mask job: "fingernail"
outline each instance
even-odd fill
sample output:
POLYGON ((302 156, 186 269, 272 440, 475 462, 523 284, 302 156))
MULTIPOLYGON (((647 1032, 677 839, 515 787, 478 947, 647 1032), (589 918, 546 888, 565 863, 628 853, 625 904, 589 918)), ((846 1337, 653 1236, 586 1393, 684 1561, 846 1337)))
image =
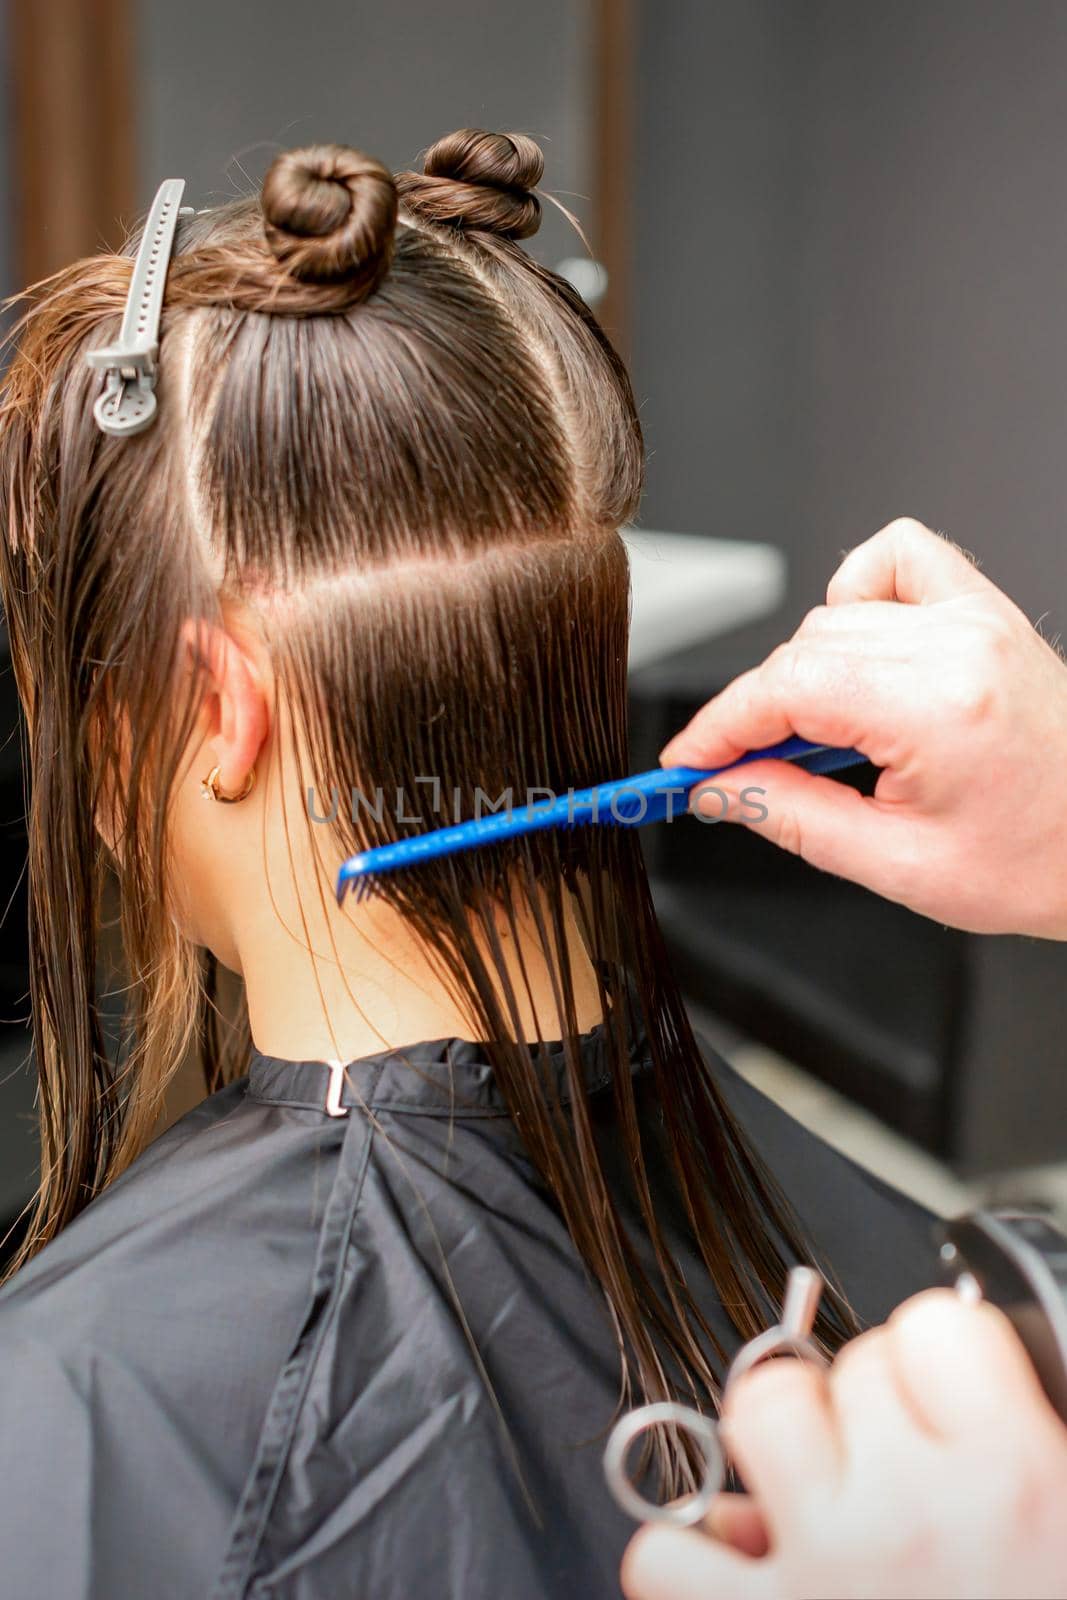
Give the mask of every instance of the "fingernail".
POLYGON ((710 821, 721 821, 726 819, 729 813, 730 798, 721 787, 711 786, 696 791, 689 808, 710 821))

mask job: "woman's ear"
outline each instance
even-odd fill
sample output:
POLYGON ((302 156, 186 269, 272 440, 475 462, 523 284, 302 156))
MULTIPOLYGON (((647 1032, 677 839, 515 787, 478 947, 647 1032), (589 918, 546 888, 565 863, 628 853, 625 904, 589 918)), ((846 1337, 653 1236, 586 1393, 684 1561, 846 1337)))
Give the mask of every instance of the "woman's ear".
POLYGON ((189 619, 182 630, 194 664, 198 663, 203 676, 203 710, 206 718, 205 740, 219 769, 218 786, 225 796, 242 793, 270 731, 271 709, 261 650, 252 634, 230 618, 222 623, 189 619))

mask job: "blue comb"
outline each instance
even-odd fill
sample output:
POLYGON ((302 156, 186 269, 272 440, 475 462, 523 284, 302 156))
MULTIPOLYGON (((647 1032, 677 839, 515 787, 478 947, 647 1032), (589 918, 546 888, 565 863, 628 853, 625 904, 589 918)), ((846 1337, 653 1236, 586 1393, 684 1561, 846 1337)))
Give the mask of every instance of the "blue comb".
POLYGON ((340 905, 350 888, 357 901, 373 892, 379 876, 434 859, 533 832, 589 824, 641 826, 684 813, 684 797, 695 786, 743 765, 766 759, 789 761, 812 773, 823 774, 865 762, 867 758, 856 750, 817 745, 795 736, 775 745, 746 753, 724 768, 705 770, 683 767, 656 769, 538 803, 533 802, 366 850, 347 859, 339 870, 336 893, 340 905))

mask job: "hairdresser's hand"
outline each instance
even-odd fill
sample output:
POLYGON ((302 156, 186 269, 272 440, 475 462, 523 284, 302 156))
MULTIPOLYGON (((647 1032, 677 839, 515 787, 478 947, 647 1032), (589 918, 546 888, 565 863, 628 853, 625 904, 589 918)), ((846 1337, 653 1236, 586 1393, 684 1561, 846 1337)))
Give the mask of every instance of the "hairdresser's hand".
POLYGON ((752 1496, 723 1517, 723 1497, 711 1520, 718 1541, 700 1532, 648 1525, 634 1537, 623 1560, 622 1585, 629 1600, 998 1600, 1067 1596, 1067 1433, 1044 1396, 1028 1359, 1005 1318, 989 1306, 966 1306, 951 1291, 932 1291, 904 1304, 888 1322, 847 1346, 828 1376, 804 1363, 780 1360, 755 1369, 732 1388, 724 1415, 725 1440, 752 1496))
MULTIPOLYGON (((715 783, 731 797, 729 817, 745 823, 754 813, 738 801, 743 787, 763 787, 767 819, 746 824, 821 868, 842 875, 940 921, 973 931, 1028 933, 1067 939, 1067 667, 1008 598, 979 573, 963 552, 917 523, 901 519, 849 553, 829 585, 826 605, 811 612, 791 640, 713 699, 662 752, 663 764, 718 768, 745 751, 797 734, 815 742, 858 748, 883 770, 873 798, 781 763, 753 765, 715 783)), ((709 794, 710 815, 718 818, 723 803, 709 794)))

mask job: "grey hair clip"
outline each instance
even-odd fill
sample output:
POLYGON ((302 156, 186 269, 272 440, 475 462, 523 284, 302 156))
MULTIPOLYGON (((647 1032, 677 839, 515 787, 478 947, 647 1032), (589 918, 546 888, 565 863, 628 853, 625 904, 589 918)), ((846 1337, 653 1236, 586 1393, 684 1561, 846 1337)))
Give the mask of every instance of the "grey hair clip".
POLYGON ((163 181, 149 211, 132 273, 118 343, 86 352, 89 366, 107 373, 105 386, 94 406, 94 417, 103 432, 120 436, 136 434, 153 422, 157 407, 155 393, 160 319, 165 282, 179 216, 192 214, 192 208, 180 206, 186 182, 180 178, 163 181))

